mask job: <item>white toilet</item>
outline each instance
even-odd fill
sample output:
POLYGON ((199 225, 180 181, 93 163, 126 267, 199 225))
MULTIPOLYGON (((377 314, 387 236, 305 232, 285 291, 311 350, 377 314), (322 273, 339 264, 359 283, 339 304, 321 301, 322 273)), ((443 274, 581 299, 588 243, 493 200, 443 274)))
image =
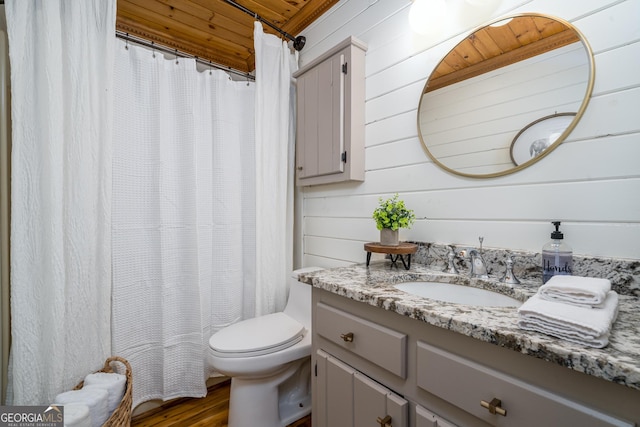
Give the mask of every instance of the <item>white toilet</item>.
POLYGON ((310 363, 311 341, 311 286, 296 280, 299 273, 322 270, 316 266, 292 271, 288 300, 284 311, 242 321, 229 326, 212 335, 209 341, 210 351, 210 363, 215 370, 232 378, 231 385, 228 427, 283 427, 309 414, 311 410, 311 374, 310 363))

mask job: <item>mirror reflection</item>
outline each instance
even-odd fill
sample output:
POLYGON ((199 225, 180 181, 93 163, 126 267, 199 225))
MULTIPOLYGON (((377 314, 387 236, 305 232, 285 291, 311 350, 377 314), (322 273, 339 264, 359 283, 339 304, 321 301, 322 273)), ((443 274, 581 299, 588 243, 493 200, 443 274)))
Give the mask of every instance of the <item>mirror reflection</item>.
POLYGON ((569 23, 559 19, 537 14, 526 14, 504 19, 474 31, 451 50, 440 62, 428 79, 421 97, 418 110, 418 130, 421 141, 436 164, 453 173, 473 177, 492 177, 507 174, 523 168, 543 158, 564 140, 580 119, 588 102, 593 85, 593 58, 587 43, 579 32, 569 23), (539 120, 552 116, 563 116, 563 128, 553 127, 553 132, 538 137, 545 140, 544 149, 532 151, 530 157, 514 160, 512 146, 523 129, 539 120))

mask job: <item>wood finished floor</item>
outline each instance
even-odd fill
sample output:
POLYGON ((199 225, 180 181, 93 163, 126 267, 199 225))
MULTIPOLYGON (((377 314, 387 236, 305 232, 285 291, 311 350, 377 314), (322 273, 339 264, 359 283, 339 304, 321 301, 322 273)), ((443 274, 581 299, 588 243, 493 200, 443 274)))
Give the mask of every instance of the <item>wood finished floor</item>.
MULTIPOLYGON (((230 384, 230 380, 209 388, 207 396, 203 398, 188 398, 178 399, 135 417, 132 421, 131 427, 149 427, 153 426, 170 427, 227 427, 230 384)), ((308 416, 288 426, 289 427, 311 427, 311 417, 308 416)), ((260 427, 258 426, 246 426, 250 427, 260 427)))

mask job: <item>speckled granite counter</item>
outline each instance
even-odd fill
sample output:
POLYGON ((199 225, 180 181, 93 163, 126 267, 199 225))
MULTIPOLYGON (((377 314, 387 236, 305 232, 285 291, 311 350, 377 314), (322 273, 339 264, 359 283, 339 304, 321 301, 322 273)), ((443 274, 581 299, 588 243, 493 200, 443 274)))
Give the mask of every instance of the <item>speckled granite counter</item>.
POLYGON ((390 268, 388 262, 376 262, 367 267, 363 264, 349 267, 337 268, 301 275, 302 280, 326 291, 390 311, 534 357, 542 359, 582 372, 636 389, 640 391, 640 311, 637 296, 620 295, 619 316, 612 329, 609 345, 602 349, 584 347, 546 335, 521 330, 517 326, 518 315, 516 308, 468 306, 425 299, 396 289, 393 284, 409 281, 442 281, 490 289, 524 301, 538 290, 539 282, 525 282, 512 289, 493 280, 470 279, 462 275, 450 275, 429 269, 422 265, 412 265, 410 270, 390 268))

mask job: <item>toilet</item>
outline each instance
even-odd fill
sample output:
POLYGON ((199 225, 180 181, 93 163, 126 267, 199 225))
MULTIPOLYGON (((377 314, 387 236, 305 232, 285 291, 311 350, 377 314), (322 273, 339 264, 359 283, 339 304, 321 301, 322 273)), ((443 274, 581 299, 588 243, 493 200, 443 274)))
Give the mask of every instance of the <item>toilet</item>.
POLYGON ((209 341, 209 362, 215 370, 231 378, 231 384, 228 427, 258 426, 263 427, 284 427, 309 414, 311 410, 311 369, 310 364, 311 342, 311 286, 297 280, 299 274, 322 270, 316 267, 309 267, 293 271, 289 280, 289 295, 285 309, 281 312, 244 320, 224 328, 212 335, 209 341))

